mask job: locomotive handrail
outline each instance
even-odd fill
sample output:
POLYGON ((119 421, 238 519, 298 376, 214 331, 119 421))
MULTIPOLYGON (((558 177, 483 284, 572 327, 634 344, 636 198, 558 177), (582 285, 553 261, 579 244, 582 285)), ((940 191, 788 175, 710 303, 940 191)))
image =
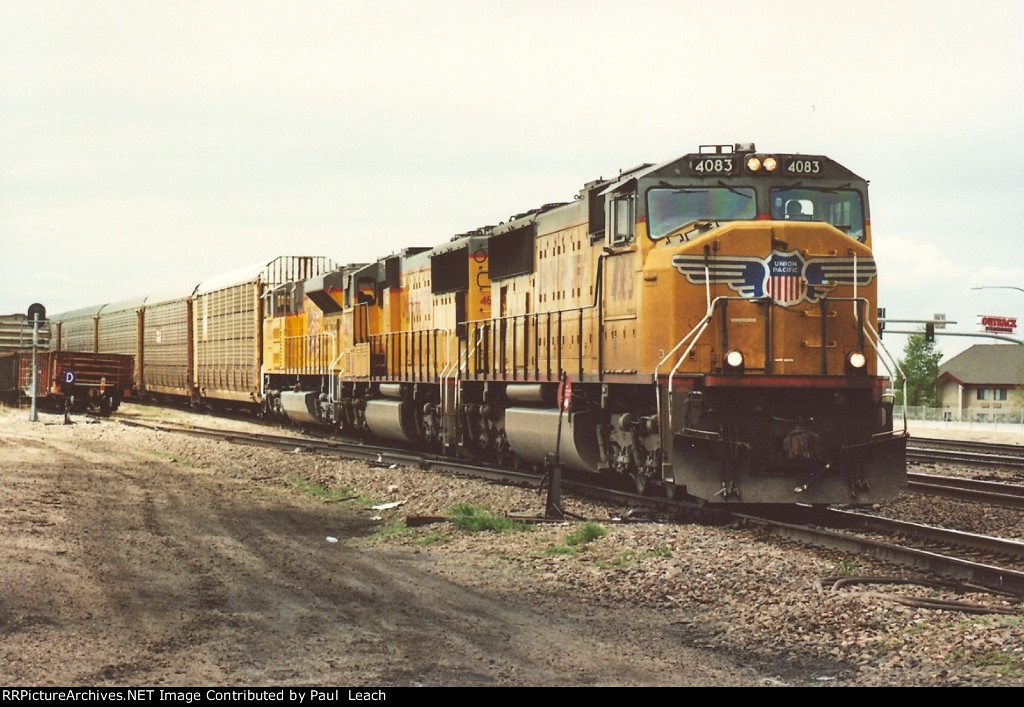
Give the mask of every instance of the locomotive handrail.
MULTIPOLYGON (((451 406, 451 397, 447 391, 449 379, 454 372, 456 382, 460 379, 462 372, 468 367, 471 357, 481 343, 483 330, 477 329, 477 340, 472 349, 468 350, 465 360, 461 359, 460 351, 461 345, 456 337, 456 354, 455 361, 450 363, 442 372, 440 378, 440 387, 442 416, 447 416, 452 410, 457 413, 461 397, 461 386, 454 385, 454 402, 451 406)), ((448 432, 445 428, 442 432, 448 432)))
POLYGON ((902 414, 904 434, 907 434, 907 419, 906 415, 907 401, 907 380, 905 375, 899 365, 898 361, 888 350, 884 345, 878 333, 871 325, 869 321, 865 321, 866 326, 874 338, 868 339, 882 363, 891 377, 895 378, 888 364, 891 363, 897 374, 903 378, 903 399, 902 414), (884 356, 881 354, 884 350, 884 356), (888 356, 888 362, 885 360, 888 356))
POLYGON ((704 316, 676 345, 659 363, 654 369, 654 379, 656 390, 656 403, 659 414, 661 410, 660 387, 658 380, 658 369, 692 336, 693 338, 669 374, 668 383, 668 420, 669 430, 672 430, 673 385, 673 377, 690 353, 711 322, 714 311, 720 301, 735 300, 744 300, 745 298, 733 296, 720 296, 709 302, 708 309, 704 316))
MULTIPOLYGON (((287 342, 291 339, 311 339, 317 337, 326 337, 331 343, 331 351, 337 351, 335 332, 321 332, 317 334, 311 334, 296 336, 288 336, 284 337, 285 346, 283 355, 284 363, 281 368, 287 371, 290 367, 287 365, 288 353, 288 347, 287 342)), ((260 375, 259 392, 262 399, 266 394, 265 382, 266 378, 266 362, 262 361, 260 365, 260 375)), ((330 376, 335 363, 340 359, 343 354, 339 353, 337 357, 329 364, 326 371, 321 370, 320 373, 325 373, 330 376)), ((308 367, 298 366, 300 373, 309 373, 308 367)), ((317 372, 314 366, 313 373, 317 372)))
MULTIPOLYGON (((708 267, 705 263, 705 273, 706 313, 704 317, 690 332, 683 336, 680 340, 663 358, 655 367, 653 373, 653 379, 655 384, 656 402, 656 408, 660 416, 661 413, 661 403, 660 386, 658 383, 658 372, 660 368, 685 342, 696 330, 703 323, 705 329, 713 313, 713 304, 711 300, 710 289, 710 276, 708 267)), ((671 408, 672 402, 671 381, 670 379, 669 402, 670 409, 668 415, 670 428, 671 430, 671 408)), ((703 329, 697 337, 703 334, 703 329)), ((689 347, 687 353, 683 356, 688 355, 689 347)))
MULTIPOLYGON (((341 391, 343 384, 342 378, 347 372, 347 366, 342 366, 335 376, 337 380, 336 384, 332 384, 330 387, 328 400, 331 404, 335 404, 338 400, 335 391, 341 391)), ((337 354, 330 364, 330 369, 332 372, 335 367, 344 357, 348 352, 339 350, 337 354)))
MULTIPOLYGON (((330 342, 329 347, 332 353, 337 350, 336 341, 336 336, 334 332, 320 332, 315 334, 295 335, 283 337, 284 345, 282 368, 286 370, 292 369, 297 370, 301 374, 324 372, 323 368, 314 364, 313 366, 303 365, 294 366, 290 365, 290 345, 297 340, 302 341, 312 341, 321 339, 325 339, 330 342)), ((319 353, 313 354, 309 358, 314 357, 321 361, 325 360, 325 356, 319 353)), ((329 376, 329 371, 333 368, 333 364, 328 364, 327 371, 329 376)), ((300 356, 304 361, 307 357, 300 356)))
MULTIPOLYGON (((431 328, 429 329, 408 329, 369 335, 366 339, 371 348, 371 358, 375 348, 379 348, 382 343, 385 359, 383 377, 388 378, 393 377, 387 359, 390 344, 396 343, 395 359, 401 363, 401 373, 407 373, 418 380, 424 379, 433 367, 435 377, 439 376, 438 367, 437 352, 439 348, 437 340, 440 333, 445 340, 449 340, 452 332, 448 329, 431 328), (403 354, 411 349, 416 352, 418 358, 406 360, 403 354), (416 336, 420 340, 416 346, 410 346, 410 340, 416 336), (423 346, 422 341, 425 336, 428 344, 423 346), (426 360, 422 357, 426 351, 426 360), (402 350, 405 343, 406 351, 402 350)), ((373 374, 371 361, 371 378, 373 374)))
MULTIPOLYGON (((562 338, 563 315, 576 315, 578 335, 576 360, 579 377, 583 376, 584 349, 583 342, 584 320, 585 312, 591 310, 601 313, 597 303, 592 303, 585 306, 547 311, 536 311, 524 314, 515 314, 476 320, 466 320, 465 325, 477 332, 482 332, 485 337, 489 336, 498 337, 499 325, 511 323, 512 347, 512 377, 514 381, 522 368, 525 381, 529 368, 529 342, 524 339, 524 358, 520 367, 518 359, 518 321, 523 320, 524 337, 528 336, 529 326, 533 326, 535 332, 541 329, 541 319, 545 319, 543 327, 548 336, 556 328, 557 354, 554 368, 552 368, 551 349, 547 347, 548 358, 544 373, 548 380, 552 380, 552 375, 559 375, 563 369, 562 338)), ((540 380, 540 363, 539 340, 535 339, 533 346, 534 360, 533 374, 536 379, 540 380)), ((487 368, 489 374, 497 374, 497 341, 492 348, 492 357, 487 368)), ((502 375, 507 375, 503 356, 502 375)))

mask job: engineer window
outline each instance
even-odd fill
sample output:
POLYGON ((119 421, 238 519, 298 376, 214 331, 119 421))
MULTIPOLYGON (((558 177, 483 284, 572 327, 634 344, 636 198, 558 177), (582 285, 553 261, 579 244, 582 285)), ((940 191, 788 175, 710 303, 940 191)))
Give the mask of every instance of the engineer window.
POLYGON ((617 198, 612 203, 612 220, 613 224, 612 245, 622 245, 633 241, 635 216, 634 207, 634 200, 633 195, 617 198))
POLYGON ((854 238, 863 242, 865 232, 861 193, 852 189, 834 189, 799 187, 788 188, 771 190, 771 215, 773 219, 803 221, 819 221, 828 223, 854 238))
POLYGON ((648 232, 650 238, 655 239, 666 237, 700 221, 720 221, 751 220, 756 217, 755 193, 752 188, 727 186, 719 187, 658 187, 647 190, 648 232))

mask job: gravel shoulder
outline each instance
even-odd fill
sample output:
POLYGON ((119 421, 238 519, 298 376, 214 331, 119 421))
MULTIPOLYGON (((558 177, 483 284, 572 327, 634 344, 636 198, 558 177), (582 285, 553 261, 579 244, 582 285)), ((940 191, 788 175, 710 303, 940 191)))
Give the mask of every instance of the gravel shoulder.
MULTIPOLYGON (((526 531, 470 533, 446 523, 406 529, 407 515, 442 515, 459 502, 473 502, 499 513, 541 514, 544 500, 534 492, 408 468, 388 468, 127 427, 110 420, 62 425, 63 417, 42 414, 39 423, 27 422, 27 410, 0 410, 0 682, 9 686, 211 685, 702 686, 1024 685, 1024 616, 969 615, 908 607, 893 600, 890 588, 822 589, 820 579, 847 573, 889 576, 903 572, 859 558, 802 548, 746 530, 666 523, 617 523, 624 510, 566 498, 567 510, 600 524, 606 536, 571 548, 565 541, 581 524, 540 524, 526 531)), ((152 415, 148 408, 125 406, 127 414, 152 415)), ((1000 599, 986 595, 975 599, 994 605, 1000 599)), ((245 423, 216 422, 241 429, 245 423)))

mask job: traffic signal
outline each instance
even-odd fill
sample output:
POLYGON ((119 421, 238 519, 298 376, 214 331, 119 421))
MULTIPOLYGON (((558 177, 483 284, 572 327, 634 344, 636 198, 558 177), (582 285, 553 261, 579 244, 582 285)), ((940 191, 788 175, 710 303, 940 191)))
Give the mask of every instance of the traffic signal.
POLYGON ((932 321, 925 324, 925 338, 927 342, 935 342, 935 325, 932 321))

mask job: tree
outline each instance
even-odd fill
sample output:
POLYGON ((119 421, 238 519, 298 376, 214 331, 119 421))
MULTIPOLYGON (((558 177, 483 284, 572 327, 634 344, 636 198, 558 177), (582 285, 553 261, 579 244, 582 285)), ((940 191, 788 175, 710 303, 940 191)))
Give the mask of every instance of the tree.
POLYGON ((932 406, 936 405, 936 397, 938 370, 938 364, 942 356, 934 341, 928 341, 924 333, 917 333, 909 336, 903 351, 903 355, 899 362, 900 372, 896 375, 895 388, 897 405, 902 403, 904 376, 906 380, 907 406, 932 406))

